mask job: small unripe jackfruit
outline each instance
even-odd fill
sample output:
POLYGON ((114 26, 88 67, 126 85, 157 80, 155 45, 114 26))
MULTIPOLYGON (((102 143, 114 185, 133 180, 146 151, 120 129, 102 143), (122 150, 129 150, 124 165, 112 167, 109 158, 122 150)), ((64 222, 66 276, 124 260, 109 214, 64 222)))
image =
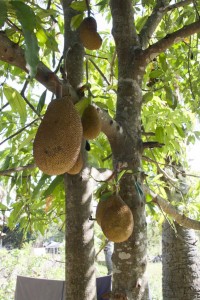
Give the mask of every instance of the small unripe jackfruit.
POLYGON ((96 33, 97 29, 97 23, 95 19, 96 18, 94 18, 90 16, 91 17, 88 17, 84 18, 82 22, 81 23, 79 28, 80 32, 83 30, 95 31, 96 33))
POLYGON ((126 241, 130 236, 132 233, 134 225, 134 222, 132 213, 130 209, 121 198, 120 196, 114 195, 107 200, 108 201, 110 202, 104 210, 101 217, 101 227, 104 234, 109 240, 118 243, 126 241))
POLYGON ((84 47, 90 50, 96 50, 100 48, 102 43, 102 40, 100 36, 97 31, 97 25, 96 20, 92 17, 88 17, 84 19, 80 25, 79 29, 80 37, 82 43, 84 47))
POLYGON ((76 162, 80 151, 82 139, 82 126, 80 117, 75 108, 70 98, 66 96, 65 97, 52 101, 49 105, 42 121, 37 131, 33 146, 33 154, 36 164, 40 170, 49 175, 57 175, 62 174, 66 172, 72 168, 76 162))
POLYGON ((94 106, 90 105, 88 105, 88 107, 84 110, 81 121, 82 121, 83 131, 83 135, 86 140, 94 139, 98 136, 101 131, 101 120, 98 112, 94 106))

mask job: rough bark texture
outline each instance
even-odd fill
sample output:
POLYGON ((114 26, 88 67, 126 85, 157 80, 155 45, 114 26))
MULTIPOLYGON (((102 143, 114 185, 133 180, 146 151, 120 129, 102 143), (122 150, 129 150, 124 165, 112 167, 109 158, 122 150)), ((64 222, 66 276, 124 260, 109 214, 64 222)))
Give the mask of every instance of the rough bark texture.
POLYGON ((94 259, 95 253, 94 249, 93 228, 93 222, 89 220, 91 213, 91 195, 93 188, 92 183, 88 181, 89 173, 89 169, 85 168, 81 175, 69 176, 65 175, 66 197, 66 300, 70 299, 83 300, 96 300, 96 279, 94 263, 94 259))
MULTIPOLYGON (((89 168, 84 167, 80 175, 69 175, 65 174, 66 204, 66 288, 66 299, 69 300, 96 300, 96 279, 94 262, 95 258, 93 222, 89 220, 91 213, 91 204, 93 188, 91 181, 89 181, 90 173, 89 168)), ((68 0, 63 2, 63 6, 65 25, 65 32, 64 55, 65 65, 67 73, 67 79, 72 87, 75 89, 79 86, 82 80, 83 72, 83 62, 84 50, 82 44, 80 43, 78 34, 76 31, 72 31, 70 27, 71 18, 76 14, 70 7, 72 0, 68 0)))
POLYGON ((175 223, 176 234, 167 221, 163 225, 162 244, 162 248, 163 274, 163 300, 191 300, 200 299, 200 260, 198 255, 195 234, 193 230, 186 229, 175 223))
POLYGON ((140 148, 141 150, 141 110, 142 96, 141 85, 144 68, 140 55, 140 43, 133 24, 134 19, 132 1, 111 0, 110 4, 113 21, 113 26, 112 33, 115 40, 118 59, 118 83, 117 100, 116 121, 123 127, 123 135, 119 136, 117 143, 118 147, 111 143, 114 157, 114 166, 130 169, 134 172, 123 176, 120 186, 120 194, 122 198, 130 207, 133 214, 135 225, 132 236, 126 242, 115 244, 113 256, 113 290, 112 299, 148 299, 147 283, 145 277, 145 271, 147 262, 146 258, 146 245, 147 241, 144 198, 139 195, 136 188, 136 180, 139 184, 141 180, 139 171, 141 155, 140 148), (121 298, 117 298, 120 294, 121 298))

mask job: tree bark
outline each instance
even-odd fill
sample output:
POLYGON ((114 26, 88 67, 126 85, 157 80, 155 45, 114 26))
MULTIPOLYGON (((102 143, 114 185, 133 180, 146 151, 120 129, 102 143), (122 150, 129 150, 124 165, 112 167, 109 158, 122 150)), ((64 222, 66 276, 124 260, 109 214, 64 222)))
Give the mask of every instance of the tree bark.
POLYGON ((124 243, 115 243, 113 257, 113 286, 112 299, 138 299, 148 299, 148 294, 147 283, 145 275, 147 260, 146 248, 147 240, 145 210, 145 204, 144 197, 138 193, 137 184, 141 185, 140 167, 141 153, 141 115, 142 93, 141 86, 144 68, 140 55, 140 43, 133 24, 134 18, 132 1, 111 0, 110 4, 113 21, 113 26, 112 33, 115 40, 118 59, 118 83, 117 100, 116 121, 122 126, 123 134, 118 139, 117 145, 111 143, 114 161, 114 168, 132 170, 132 174, 125 174, 120 182, 120 195, 130 208, 133 214, 135 226, 131 237, 124 243))
POLYGON ((92 183, 88 179, 90 172, 88 168, 85 168, 81 175, 70 176, 68 175, 65 176, 66 200, 66 274, 66 300, 70 299, 85 300, 96 300, 96 279, 94 261, 95 255, 93 234, 94 236, 93 221, 88 220, 91 215, 91 198, 93 187, 92 183))
POLYGON ((163 273, 163 277, 162 281, 163 285, 163 300, 191 300, 200 299, 200 260, 198 254, 195 235, 194 231, 190 229, 186 229, 175 223, 175 230, 172 229, 168 222, 165 221, 163 224, 162 239, 162 251, 163 273))
MULTIPOLYGON (((90 169, 85 166, 79 175, 71 175, 65 174, 66 206, 66 280, 66 299, 87 300, 96 300, 96 282, 95 267, 94 263, 95 259, 93 222, 89 220, 91 213, 91 204, 93 188, 93 183, 89 180, 90 176, 90 169)), ((72 31, 70 27, 71 18, 77 13, 70 8, 72 0, 62 1, 65 24, 64 49, 64 55, 65 67, 67 74, 67 80, 75 91, 81 83, 83 75, 83 67, 84 49, 79 40, 79 37, 77 31, 72 31)), ((82 152, 86 151, 82 148, 82 152)))

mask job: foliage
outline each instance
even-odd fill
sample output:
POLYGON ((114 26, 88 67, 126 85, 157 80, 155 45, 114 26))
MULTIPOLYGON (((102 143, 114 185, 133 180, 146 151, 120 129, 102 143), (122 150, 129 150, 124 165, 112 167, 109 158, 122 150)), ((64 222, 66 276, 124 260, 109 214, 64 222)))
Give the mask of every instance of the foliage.
MULTIPOLYGON (((64 23, 60 1, 1 1, 0 22, 1 28, 9 39, 25 50, 26 62, 29 74, 10 64, 1 61, 0 65, 1 85, 0 83, 1 113, 0 133, 2 138, 0 156, 0 167, 2 171, 33 164, 32 143, 39 124, 49 102, 53 96, 34 80, 39 60, 47 66, 61 78, 60 64, 62 60, 64 23)), ((146 149, 143 155, 143 171, 147 176, 146 182, 153 190, 166 197, 162 175, 158 171, 158 166, 165 169, 166 163, 166 158, 170 157, 170 161, 180 161, 187 168, 185 160, 185 147, 200 137, 199 132, 194 131, 193 124, 196 114, 200 115, 199 106, 199 56, 198 49, 199 33, 174 45, 149 63, 143 79, 143 97, 142 118, 143 142, 156 141, 165 145, 161 148, 155 149, 146 149)), ((12 230, 18 222, 24 233, 38 231, 43 234, 51 221, 62 224, 65 220, 63 176, 53 177, 43 174, 36 168, 29 168, 19 172, 12 172, 7 176, 1 176, 1 183, 7 188, 7 200, 5 209, 9 211, 8 225, 12 230)), ((100 32, 103 39, 103 44, 99 52, 86 50, 84 61, 84 82, 87 86, 86 97, 114 118, 116 111, 116 99, 118 71, 115 44, 109 29, 111 17, 107 0, 101 1, 92 1, 92 14, 98 18, 103 17, 107 22, 105 27, 100 32)), ((195 21, 196 15, 191 4, 168 12, 160 24, 150 42, 151 44, 185 25, 195 21)), ((111 148, 103 132, 98 138, 90 142, 91 146, 88 161, 91 166, 98 168, 105 168, 112 169, 111 148)), ((133 1, 137 33, 141 30, 157 1, 133 1)), ((72 26, 74 30, 78 27, 87 10, 85 1, 73 1, 71 7, 76 10, 78 14, 72 21, 72 26)), ((147 213, 159 220, 158 209, 155 209, 147 195, 147 213)), ((198 201, 191 201, 189 213, 197 217, 199 208, 198 201)), ((180 206, 185 206, 185 202, 181 201, 180 206)), ((192 190, 193 198, 197 196, 192 190)), ((199 9, 199 4, 194 8, 199 9)))

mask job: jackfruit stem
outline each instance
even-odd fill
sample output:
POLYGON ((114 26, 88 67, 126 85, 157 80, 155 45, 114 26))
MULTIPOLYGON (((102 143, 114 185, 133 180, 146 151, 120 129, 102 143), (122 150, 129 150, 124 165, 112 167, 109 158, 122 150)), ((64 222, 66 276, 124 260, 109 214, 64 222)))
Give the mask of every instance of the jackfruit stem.
POLYGON ((88 17, 90 17, 91 10, 90 7, 89 0, 85 0, 87 8, 88 17))

